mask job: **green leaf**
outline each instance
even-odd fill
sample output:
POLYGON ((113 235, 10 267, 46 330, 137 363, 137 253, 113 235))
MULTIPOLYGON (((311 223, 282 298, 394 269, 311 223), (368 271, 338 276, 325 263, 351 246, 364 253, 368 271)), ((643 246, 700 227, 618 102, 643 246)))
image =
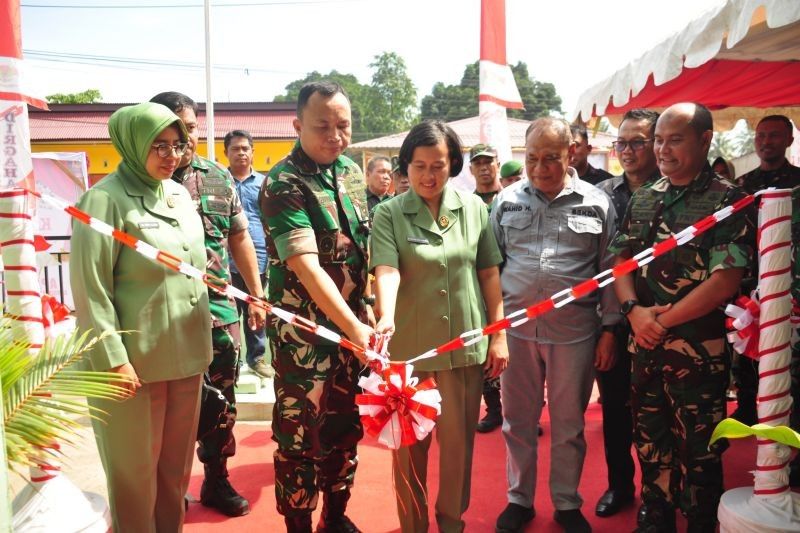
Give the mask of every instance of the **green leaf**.
POLYGON ((752 426, 748 426, 732 418, 728 418, 718 424, 713 433, 710 442, 711 445, 720 438, 742 438, 752 436, 756 436, 761 438, 770 440, 795 448, 800 448, 800 434, 785 426, 771 426, 764 424, 756 424, 752 426))

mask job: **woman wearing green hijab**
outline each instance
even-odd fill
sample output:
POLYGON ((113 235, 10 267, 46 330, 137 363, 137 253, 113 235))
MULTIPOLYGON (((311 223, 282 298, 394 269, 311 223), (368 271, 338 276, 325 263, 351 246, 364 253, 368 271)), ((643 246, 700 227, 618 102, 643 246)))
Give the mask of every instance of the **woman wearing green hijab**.
MULTIPOLYGON (((171 270, 77 221, 73 226, 70 272, 79 328, 108 334, 90 354, 91 369, 116 372, 131 377, 130 390, 136 394, 124 402, 90 400, 93 405, 108 413, 101 422, 93 420, 95 436, 106 475, 114 532, 174 532, 182 530, 184 515, 184 495, 188 486, 198 415, 202 374, 210 363, 212 351, 207 290, 202 282, 171 270)), ((109 119, 109 130, 114 147, 124 159, 117 169, 80 197, 77 207, 119 229, 204 271, 206 260, 203 226, 186 188, 169 179, 186 148, 187 132, 176 115, 160 104, 146 103, 119 109, 109 119)))

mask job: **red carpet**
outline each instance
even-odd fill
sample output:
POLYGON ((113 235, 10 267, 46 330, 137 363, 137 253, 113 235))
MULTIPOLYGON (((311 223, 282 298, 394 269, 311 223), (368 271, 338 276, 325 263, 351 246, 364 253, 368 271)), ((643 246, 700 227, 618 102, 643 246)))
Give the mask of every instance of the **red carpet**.
MULTIPOLYGON (((237 454, 229 465, 232 483, 250 502, 252 512, 244 517, 230 519, 196 503, 191 505, 187 514, 185 531, 192 533, 233 530, 239 533, 284 531, 282 517, 275 511, 274 480, 272 456, 276 444, 270 439, 269 425, 240 423, 236 425, 237 454)), ((398 531, 399 525, 392 487, 391 452, 367 436, 359 446, 360 462, 348 514, 363 531, 370 533, 398 531)), ((506 505, 505 449, 501 433, 497 430, 487 435, 476 434, 471 505, 465 516, 467 532, 493 532, 496 518, 506 505)), ((587 412, 586 436, 588 443, 588 453, 579 490, 585 501, 583 509, 595 532, 615 532, 632 531, 635 526, 636 506, 631 506, 614 517, 602 519, 594 516, 594 506, 606 487, 606 469, 603 451, 600 405, 592 402, 587 412)), ((542 422, 545 432, 540 441, 538 481, 535 505, 537 516, 526 531, 560 532, 561 528, 552 520, 553 509, 550 500, 547 480, 549 471, 549 415, 545 408, 542 422)), ((752 485, 751 469, 755 466, 755 444, 752 438, 733 442, 724 456, 726 488, 752 485)), ((429 486, 432 531, 436 530, 433 515, 433 502, 438 489, 438 449, 433 445, 431 458, 429 486)), ((190 492, 198 498, 202 474, 202 466, 195 460, 190 492)), ((319 509, 313 521, 316 525, 319 509)))

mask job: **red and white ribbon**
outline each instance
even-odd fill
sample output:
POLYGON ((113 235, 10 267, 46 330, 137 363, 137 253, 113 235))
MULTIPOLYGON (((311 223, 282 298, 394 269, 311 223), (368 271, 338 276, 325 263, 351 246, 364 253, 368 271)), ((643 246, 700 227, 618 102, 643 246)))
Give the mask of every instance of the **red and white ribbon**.
POLYGON ((738 298, 734 304, 728 304, 725 310, 727 317, 726 326, 730 331, 727 336, 728 340, 732 345, 736 352, 752 359, 758 360, 758 351, 759 331, 758 318, 760 314, 760 309, 756 290, 750 297, 742 296, 738 298))
POLYGON ((412 376, 413 365, 402 363, 391 363, 380 372, 372 371, 369 376, 360 378, 358 384, 365 392, 356 396, 356 400, 363 425, 368 434, 377 437, 378 441, 391 449, 410 445, 427 437, 435 426, 436 419, 441 412, 441 397, 432 378, 419 382, 418 378, 412 376))

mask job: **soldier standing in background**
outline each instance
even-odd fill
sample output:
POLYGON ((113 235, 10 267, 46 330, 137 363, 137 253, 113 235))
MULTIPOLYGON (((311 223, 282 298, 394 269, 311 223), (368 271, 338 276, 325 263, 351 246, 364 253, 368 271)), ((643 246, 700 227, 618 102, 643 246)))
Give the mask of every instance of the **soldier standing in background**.
MULTIPOLYGON (((358 346, 368 346, 373 329, 363 323, 367 315, 363 299, 367 286, 367 241, 369 233, 369 216, 364 176, 354 162, 342 155, 351 139, 351 110, 349 100, 341 86, 330 81, 304 84, 299 93, 294 127, 300 137, 289 156, 274 166, 261 189, 260 205, 267 238, 269 261, 268 302, 345 335, 358 346)), ((311 533, 311 513, 317 507, 318 490, 323 491, 323 510, 317 532, 358 532, 357 528, 345 514, 358 461, 356 446, 363 434, 355 399, 360 363, 355 354, 317 336, 271 317, 266 331, 274 348, 273 361, 276 399, 272 422, 273 438, 278 444, 274 457, 277 509, 284 516, 288 532, 311 533)))

